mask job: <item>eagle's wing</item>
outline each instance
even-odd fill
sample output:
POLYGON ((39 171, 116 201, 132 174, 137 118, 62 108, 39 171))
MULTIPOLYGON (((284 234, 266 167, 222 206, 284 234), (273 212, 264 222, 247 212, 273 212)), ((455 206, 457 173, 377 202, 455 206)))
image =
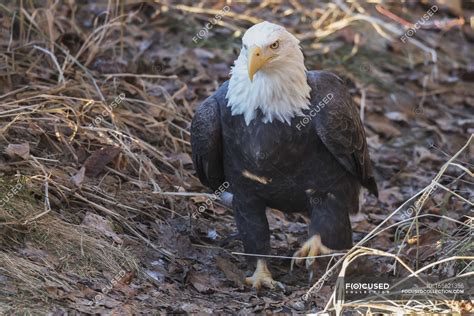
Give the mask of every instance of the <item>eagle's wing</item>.
POLYGON ((214 190, 216 190, 225 180, 224 176, 223 163, 222 142, 219 104, 216 98, 216 95, 212 95, 203 102, 198 108, 192 121, 191 128, 191 137, 192 155, 194 166, 201 183, 214 190))
POLYGON ((373 176, 372 167, 368 152, 365 132, 357 109, 353 103, 352 99, 342 79, 331 73, 322 71, 310 71, 308 74, 308 81, 312 88, 311 97, 311 105, 314 110, 320 108, 318 112, 313 111, 311 124, 315 128, 318 135, 327 148, 344 168, 357 178, 361 184, 367 188, 371 193, 377 196, 378 194, 377 186, 373 176))

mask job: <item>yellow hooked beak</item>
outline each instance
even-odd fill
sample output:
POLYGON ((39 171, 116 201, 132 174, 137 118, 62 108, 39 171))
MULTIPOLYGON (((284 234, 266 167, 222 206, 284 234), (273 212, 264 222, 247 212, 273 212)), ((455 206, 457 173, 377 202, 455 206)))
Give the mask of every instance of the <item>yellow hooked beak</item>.
POLYGON ((267 57, 263 55, 261 48, 257 46, 253 46, 249 48, 248 57, 248 73, 250 81, 253 81, 254 74, 262 68, 267 62, 270 58, 265 58, 267 57))

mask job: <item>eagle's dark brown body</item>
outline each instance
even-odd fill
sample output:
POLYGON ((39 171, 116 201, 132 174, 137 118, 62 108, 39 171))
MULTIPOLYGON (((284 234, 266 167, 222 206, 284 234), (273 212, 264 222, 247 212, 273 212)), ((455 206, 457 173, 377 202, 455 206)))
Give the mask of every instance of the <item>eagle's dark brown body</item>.
POLYGON ((371 193, 377 194, 377 189, 373 176, 367 148, 364 130, 357 110, 341 79, 331 73, 311 70, 308 74, 308 82, 311 87, 311 106, 313 110, 306 121, 301 117, 294 117, 290 125, 277 121, 262 123, 261 113, 247 126, 242 115, 232 116, 226 100, 227 82, 222 85, 216 93, 201 104, 194 117, 191 130, 194 165, 201 182, 214 190, 227 180, 230 184, 229 191, 233 193, 233 207, 240 236, 248 253, 267 254, 270 249, 270 235, 265 212, 266 206, 286 212, 308 212, 311 218, 310 235, 320 233, 323 244, 332 249, 343 249, 352 246, 352 236, 349 214, 358 211, 360 185, 367 187, 371 193), (330 93, 332 97, 329 102, 322 102, 330 93))

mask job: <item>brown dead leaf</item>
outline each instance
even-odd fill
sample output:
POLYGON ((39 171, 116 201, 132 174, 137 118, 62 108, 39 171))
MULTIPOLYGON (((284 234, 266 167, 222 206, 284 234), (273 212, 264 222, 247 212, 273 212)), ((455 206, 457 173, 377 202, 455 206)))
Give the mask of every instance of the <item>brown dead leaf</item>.
POLYGON ((353 261, 351 263, 347 268, 346 272, 346 276, 370 275, 372 275, 376 274, 376 267, 374 264, 374 258, 370 256, 363 256, 359 257, 353 261))
POLYGON ((168 159, 171 163, 175 163, 177 162, 182 165, 192 164, 193 163, 191 158, 189 154, 187 153, 178 153, 180 154, 171 155, 168 159))
POLYGON ((122 277, 120 281, 121 283, 129 285, 135 277, 135 274, 132 270, 131 272, 127 272, 125 275, 125 276, 122 277))
POLYGON ((414 150, 415 158, 415 163, 418 164, 423 161, 426 160, 439 161, 439 157, 437 155, 433 154, 433 152, 426 148, 421 146, 415 146, 414 150))
POLYGON ((362 220, 364 221, 356 222, 352 225, 353 231, 360 232, 368 233, 374 229, 375 227, 376 226, 367 220, 362 220))
POLYGON ((379 194, 379 200, 384 203, 390 205, 392 205, 398 201, 402 201, 403 200, 403 196, 400 191, 400 187, 391 187, 393 188, 388 188, 380 191, 379 194))
POLYGON ((129 304, 123 304, 111 310, 110 315, 113 316, 132 315, 136 313, 135 309, 134 309, 133 305, 129 304))
POLYGON ((9 144, 6 149, 5 152, 12 158, 16 157, 14 156, 18 156, 26 160, 30 157, 29 156, 30 150, 29 143, 23 143, 21 144, 9 144))
POLYGON ((91 228, 97 231, 102 233, 106 236, 111 238, 116 242, 120 244, 124 243, 123 242, 121 238, 113 231, 112 226, 108 220, 96 214, 88 212, 84 218, 81 224, 83 226, 91 228))
POLYGON ((125 296, 130 297, 128 298, 133 297, 138 293, 136 288, 132 288, 129 286, 123 283, 120 283, 120 282, 115 285, 114 290, 122 292, 125 296))
POLYGON ((242 288, 243 286, 243 281, 245 277, 245 276, 244 272, 240 270, 237 266, 230 261, 221 257, 217 257, 216 260, 216 264, 219 269, 225 274, 226 278, 234 283, 237 287, 242 288))
POLYGON ((392 235, 391 234, 387 232, 383 232, 383 233, 378 235, 371 243, 371 247, 378 249, 388 250, 389 249, 392 247, 393 247, 392 235))
MULTIPOLYGON (((95 296, 97 292, 93 290, 84 284, 78 283, 78 285, 79 291, 78 291, 74 293, 73 294, 78 297, 83 298, 93 299, 95 296)), ((70 295, 72 295, 71 293, 70 295)))
POLYGON ((108 147, 104 147, 92 153, 87 159, 84 164, 86 170, 85 172, 86 176, 91 177, 96 177, 103 170, 105 166, 115 158, 121 151, 120 147, 110 146, 108 147))
POLYGON ((212 292, 211 281, 208 274, 200 272, 192 271, 190 274, 189 281, 198 292, 203 293, 207 293, 212 292))
POLYGON ((80 168, 80 169, 75 175, 71 177, 71 181, 79 188, 84 180, 85 176, 85 170, 86 170, 84 166, 80 168))
POLYGON ((201 203, 205 203, 209 198, 207 196, 201 195, 197 195, 199 196, 194 196, 190 197, 190 200, 194 203, 196 204, 201 203))
POLYGON ((222 215, 226 213, 227 213, 227 209, 223 207, 221 207, 216 204, 215 206, 214 204, 214 210, 213 208, 214 213, 218 215, 222 215))
POLYGON ((54 298, 57 299, 61 299, 64 295, 64 290, 63 292, 60 288, 52 286, 46 286, 44 287, 49 296, 54 298))
POLYGON ((288 224, 288 219, 287 221, 285 213, 282 212, 278 210, 274 209, 270 209, 267 215, 274 217, 276 219, 284 225, 288 224))
POLYGON ((401 134, 400 130, 394 127, 388 122, 387 122, 382 119, 383 120, 373 121, 368 121, 368 125, 378 133, 390 138, 391 137, 400 136, 401 134))

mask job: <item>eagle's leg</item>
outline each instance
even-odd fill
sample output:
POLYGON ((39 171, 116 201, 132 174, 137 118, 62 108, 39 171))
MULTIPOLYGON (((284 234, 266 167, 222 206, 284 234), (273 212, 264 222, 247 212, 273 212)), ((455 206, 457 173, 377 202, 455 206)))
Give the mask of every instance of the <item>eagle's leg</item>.
MULTIPOLYGON (((310 199, 311 221, 309 227, 309 238, 298 251, 295 252, 294 257, 311 257, 333 253, 337 250, 352 248, 352 231, 349 216, 349 210, 358 207, 358 203, 354 198, 353 192, 346 192, 336 195, 332 193, 323 194, 316 197, 312 196, 310 199)), ((305 259, 292 259, 291 269, 295 261, 297 265, 301 265, 304 261, 307 269, 313 269, 315 264, 315 258, 309 258, 305 259)))
MULTIPOLYGON (((245 252, 252 254, 260 254, 264 255, 270 253, 270 234, 269 227, 265 211, 266 207, 262 200, 248 196, 240 196, 235 193, 233 201, 234 212, 239 235, 243 243, 245 252)), ((275 285, 280 285, 279 282, 274 281, 264 259, 252 256, 247 258, 252 264, 257 258, 256 269, 253 275, 244 280, 245 283, 254 287, 258 290, 263 286, 273 289, 275 285)))

